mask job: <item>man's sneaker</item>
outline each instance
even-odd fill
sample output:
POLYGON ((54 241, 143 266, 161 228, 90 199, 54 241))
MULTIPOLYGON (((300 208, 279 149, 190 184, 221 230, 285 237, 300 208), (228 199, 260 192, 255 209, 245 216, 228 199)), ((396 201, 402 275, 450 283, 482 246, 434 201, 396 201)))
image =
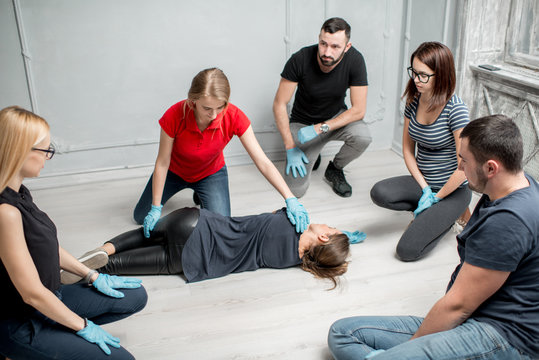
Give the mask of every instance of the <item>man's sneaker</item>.
POLYGON ((317 170, 319 168, 321 161, 321 155, 319 154, 316 161, 315 162, 313 166, 313 171, 317 170))
MULTIPOLYGON (((89 268, 92 269, 97 269, 102 267, 107 264, 108 260, 108 254, 101 248, 97 248, 88 252, 81 256, 78 260, 89 268)), ((62 270, 60 274, 61 276, 61 284, 73 284, 81 280, 82 278, 81 276, 62 270)))
POLYGON ((325 172, 325 180, 332 185, 332 188, 335 193, 342 197, 350 197, 352 193, 352 189, 350 185, 346 180, 342 169, 337 169, 331 160, 325 172))

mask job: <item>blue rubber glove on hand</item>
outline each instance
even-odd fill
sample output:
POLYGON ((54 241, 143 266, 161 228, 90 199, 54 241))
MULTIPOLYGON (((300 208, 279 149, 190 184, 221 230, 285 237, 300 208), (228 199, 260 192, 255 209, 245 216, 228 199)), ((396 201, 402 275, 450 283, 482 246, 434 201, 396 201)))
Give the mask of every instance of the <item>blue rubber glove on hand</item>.
POLYGON ((315 138, 319 135, 316 131, 313 124, 312 126, 308 126, 301 128, 298 132, 298 140, 299 140, 301 144, 303 144, 310 141, 315 138))
POLYGON ((289 175, 291 169, 292 169, 293 177, 297 179, 297 172, 303 178, 306 174, 306 169, 304 165, 309 162, 308 158, 306 156, 303 151, 296 147, 287 150, 286 154, 287 156, 286 175, 289 175))
POLYGON ((347 231, 343 231, 344 234, 348 237, 349 241, 350 244, 354 244, 359 243, 366 239, 367 236, 365 232, 361 232, 357 230, 353 232, 347 231))
POLYGON ((120 339, 111 335, 100 327, 89 320, 87 320, 87 326, 81 330, 75 333, 80 336, 86 340, 91 343, 97 344, 102 350, 105 354, 110 355, 111 351, 107 345, 110 345, 116 348, 120 348, 120 339))
POLYGON ((157 222, 160 218, 163 205, 158 206, 152 205, 151 204, 151 208, 149 212, 145 218, 143 223, 144 231, 144 236, 149 239, 151 230, 152 232, 157 222))
POLYGON ((290 198, 286 199, 287 211, 287 215, 291 223, 296 226, 296 232, 300 233, 300 234, 304 232, 307 228, 309 223, 309 217, 307 212, 303 205, 302 205, 295 196, 290 198))
POLYGON ((124 294, 121 292, 114 289, 127 289, 140 288, 142 280, 134 278, 121 277, 117 276, 113 276, 106 274, 99 274, 96 280, 92 284, 98 291, 106 295, 116 298, 123 298, 124 294))
POLYGON ((417 208, 414 212, 414 217, 416 217, 422 212, 427 209, 441 200, 440 198, 436 197, 436 193, 433 193, 430 187, 431 186, 426 186, 426 187, 422 189, 423 193, 418 203, 418 207, 417 208))
POLYGON ((380 349, 378 350, 374 350, 370 352, 370 353, 366 355, 364 359, 367 360, 372 358, 381 353, 385 351, 385 350, 380 349))

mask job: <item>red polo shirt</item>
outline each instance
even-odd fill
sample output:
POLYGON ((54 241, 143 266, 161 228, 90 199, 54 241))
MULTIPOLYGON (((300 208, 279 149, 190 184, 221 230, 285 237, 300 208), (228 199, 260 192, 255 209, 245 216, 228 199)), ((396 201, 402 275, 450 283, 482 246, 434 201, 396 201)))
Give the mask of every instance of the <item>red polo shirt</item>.
POLYGON ((238 108, 230 103, 202 133, 196 123, 194 111, 186 105, 184 109, 185 99, 169 108, 158 122, 167 135, 174 139, 169 170, 188 182, 196 182, 215 173, 225 165, 223 150, 235 134, 241 137, 250 125, 249 118, 238 108))

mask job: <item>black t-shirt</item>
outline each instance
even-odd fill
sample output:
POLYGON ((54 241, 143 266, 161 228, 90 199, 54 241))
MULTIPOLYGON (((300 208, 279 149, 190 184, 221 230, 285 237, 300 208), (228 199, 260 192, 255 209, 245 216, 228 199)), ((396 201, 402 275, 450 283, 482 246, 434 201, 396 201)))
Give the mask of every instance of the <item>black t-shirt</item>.
POLYGON ((183 272, 189 283, 224 276, 231 273, 235 273, 263 268, 286 268, 301 264, 298 251, 299 235, 288 219, 286 213, 286 207, 273 213, 238 217, 227 217, 202 209, 196 226, 186 243, 182 255, 183 272))
POLYGON ((368 86, 366 66, 362 54, 353 47, 349 49, 336 67, 328 73, 322 72, 318 63, 318 44, 303 48, 291 56, 285 65, 280 77, 298 83, 297 89, 290 119, 291 122, 297 122, 310 125, 325 121, 335 116, 339 111, 347 109, 345 102, 346 91, 351 86, 368 86))
POLYGON ((539 214, 537 210, 539 202, 539 184, 528 175, 529 186, 515 191, 502 198, 491 202, 486 194, 480 199, 465 229, 457 237, 459 254, 461 261, 452 276, 448 289, 452 286, 464 262, 478 267, 511 273, 500 289, 478 307, 471 317, 479 321, 491 324, 510 344, 533 357, 539 357, 539 214))
MULTIPOLYGON (((25 186, 22 184, 18 193, 12 189, 8 187, 0 194, 0 204, 7 203, 17 208, 21 214, 25 239, 30 254, 35 265, 41 281, 46 288, 54 292, 59 289, 60 285, 59 244, 58 244, 56 227, 49 217, 36 206, 33 202, 31 194, 25 186)), ((2 294, 2 298, 5 303, 0 308, 0 318, 15 317, 29 315, 33 313, 35 309, 25 303, 12 282, 3 263, 0 261, 0 287, 2 294)))

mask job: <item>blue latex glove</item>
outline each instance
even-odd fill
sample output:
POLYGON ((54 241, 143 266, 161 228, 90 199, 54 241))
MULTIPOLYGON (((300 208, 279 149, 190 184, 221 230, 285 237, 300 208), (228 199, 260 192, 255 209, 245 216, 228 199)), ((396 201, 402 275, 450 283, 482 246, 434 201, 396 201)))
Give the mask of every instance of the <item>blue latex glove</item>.
POLYGON ((344 234, 348 237, 350 244, 354 244, 359 243, 366 239, 367 236, 365 232, 361 232, 357 230, 353 232, 347 231, 343 231, 344 234))
POLYGON ((87 320, 87 326, 81 330, 75 333, 80 336, 86 340, 91 343, 97 344, 102 350, 105 354, 110 355, 111 351, 107 345, 110 345, 116 348, 120 348, 120 339, 111 335, 100 327, 89 320, 87 320))
POLYGON ((313 124, 312 126, 308 126, 301 128, 298 132, 298 140, 299 140, 301 144, 303 144, 310 141, 315 138, 319 135, 316 131, 313 124))
POLYGON ((148 238, 150 237, 150 233, 154 228, 157 222, 160 218, 163 205, 158 206, 152 205, 151 204, 151 208, 149 212, 145 218, 143 223, 144 231, 144 235, 147 239, 148 238))
POLYGON ((422 189, 423 193, 423 194, 419 200, 417 209, 414 212, 414 217, 415 217, 425 210, 427 209, 441 200, 440 198, 436 197, 436 193, 433 193, 429 185, 422 189))
POLYGON ((289 175, 291 169, 292 169, 293 177, 297 179, 297 172, 303 178, 306 174, 306 169, 303 163, 308 163, 309 161, 303 151, 296 147, 293 148, 286 151, 287 156, 286 175, 289 175))
POLYGON ((92 284, 98 291, 109 296, 116 298, 123 298, 124 294, 121 292, 114 289, 127 289, 140 288, 142 280, 134 278, 121 277, 117 276, 113 276, 106 274, 99 274, 96 280, 92 284))
POLYGON ((309 217, 307 212, 303 205, 302 205, 295 196, 290 198, 286 199, 287 211, 287 215, 291 223, 296 226, 296 232, 303 233, 307 229, 309 222, 309 217))
POLYGON ((380 349, 378 350, 374 350, 370 352, 370 353, 366 355, 364 359, 367 360, 372 358, 381 353, 385 351, 385 350, 380 349))

